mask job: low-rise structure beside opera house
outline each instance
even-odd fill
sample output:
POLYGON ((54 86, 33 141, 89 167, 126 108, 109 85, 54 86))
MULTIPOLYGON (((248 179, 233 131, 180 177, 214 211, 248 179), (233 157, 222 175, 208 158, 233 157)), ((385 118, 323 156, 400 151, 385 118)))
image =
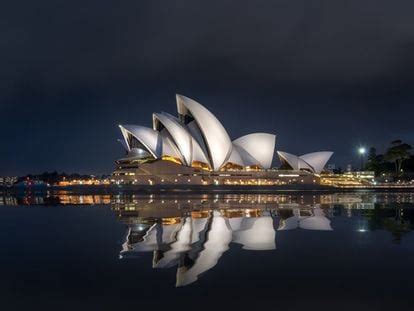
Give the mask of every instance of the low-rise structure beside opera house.
POLYGON ((276 169, 272 167, 276 141, 276 135, 267 133, 253 133, 231 140, 224 127, 212 113, 198 102, 181 95, 176 95, 178 117, 164 112, 153 114, 153 128, 134 125, 119 125, 123 138, 119 140, 126 152, 126 156, 116 161, 116 166, 111 179, 114 183, 152 186, 157 185, 231 185, 272 186, 294 184, 319 184, 319 176, 333 152, 323 152, 313 153, 298 157, 285 153, 278 152, 283 165, 283 169, 276 169))

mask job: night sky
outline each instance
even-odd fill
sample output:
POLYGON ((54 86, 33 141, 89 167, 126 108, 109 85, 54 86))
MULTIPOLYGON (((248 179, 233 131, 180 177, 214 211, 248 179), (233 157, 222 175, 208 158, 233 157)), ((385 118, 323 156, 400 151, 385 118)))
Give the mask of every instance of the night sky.
POLYGON ((336 153, 330 162, 343 167, 348 163, 358 163, 356 149, 360 144, 377 146, 381 152, 390 142, 398 137, 414 145, 414 23, 413 18, 414 4, 413 0, 343 0, 209 1, 190 0, 186 1, 118 1, 16 0, 1 4, 0 11, 0 109, 1 122, 0 175, 38 173, 47 170, 87 173, 110 173, 116 159, 124 154, 116 140, 121 136, 116 125, 132 123, 151 126, 152 112, 164 111, 176 114, 175 93, 183 94, 200 102, 213 112, 225 126, 232 139, 252 132, 263 131, 277 134, 276 149, 297 154, 329 149, 336 153))

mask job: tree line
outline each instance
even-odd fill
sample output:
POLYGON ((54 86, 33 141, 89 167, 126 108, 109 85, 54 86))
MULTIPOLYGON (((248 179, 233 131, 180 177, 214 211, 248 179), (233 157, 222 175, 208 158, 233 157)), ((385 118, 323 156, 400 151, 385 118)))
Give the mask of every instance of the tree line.
POLYGON ((384 154, 378 154, 376 148, 372 147, 369 150, 366 164, 364 168, 366 170, 374 171, 377 176, 384 174, 391 175, 402 178, 406 176, 412 175, 414 172, 414 156, 411 152, 412 146, 406 143, 401 140, 394 140, 387 149, 384 154))

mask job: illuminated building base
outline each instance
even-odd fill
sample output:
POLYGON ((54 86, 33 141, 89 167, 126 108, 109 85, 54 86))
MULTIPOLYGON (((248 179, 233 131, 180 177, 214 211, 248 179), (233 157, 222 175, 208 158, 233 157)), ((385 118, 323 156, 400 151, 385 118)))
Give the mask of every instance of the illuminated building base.
POLYGON ((217 185, 240 186, 272 186, 295 185, 320 185, 320 180, 319 176, 306 171, 276 170, 271 169, 265 170, 254 168, 249 168, 219 171, 210 171, 200 168, 184 166, 172 161, 164 160, 157 160, 143 163, 123 162, 118 162, 116 168, 111 177, 111 182, 117 184, 142 185, 148 186, 161 185, 217 185))

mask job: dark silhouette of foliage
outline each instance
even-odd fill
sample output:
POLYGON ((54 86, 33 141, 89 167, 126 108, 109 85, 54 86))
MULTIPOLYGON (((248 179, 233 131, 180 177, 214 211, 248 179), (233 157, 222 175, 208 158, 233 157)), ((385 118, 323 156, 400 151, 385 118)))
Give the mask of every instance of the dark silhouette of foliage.
POLYGON ((399 140, 394 140, 384 154, 377 154, 377 148, 371 147, 368 154, 367 162, 365 166, 366 170, 374 171, 377 176, 382 175, 380 174, 394 175, 397 177, 408 177, 409 173, 414 173, 414 156, 409 152, 412 150, 412 146, 399 140))
POLYGON ((385 159, 390 162, 394 163, 396 175, 398 176, 402 174, 402 168, 403 162, 411 157, 410 150, 412 149, 411 145, 404 143, 400 140, 396 140, 391 143, 391 147, 389 147, 385 154, 385 159))

